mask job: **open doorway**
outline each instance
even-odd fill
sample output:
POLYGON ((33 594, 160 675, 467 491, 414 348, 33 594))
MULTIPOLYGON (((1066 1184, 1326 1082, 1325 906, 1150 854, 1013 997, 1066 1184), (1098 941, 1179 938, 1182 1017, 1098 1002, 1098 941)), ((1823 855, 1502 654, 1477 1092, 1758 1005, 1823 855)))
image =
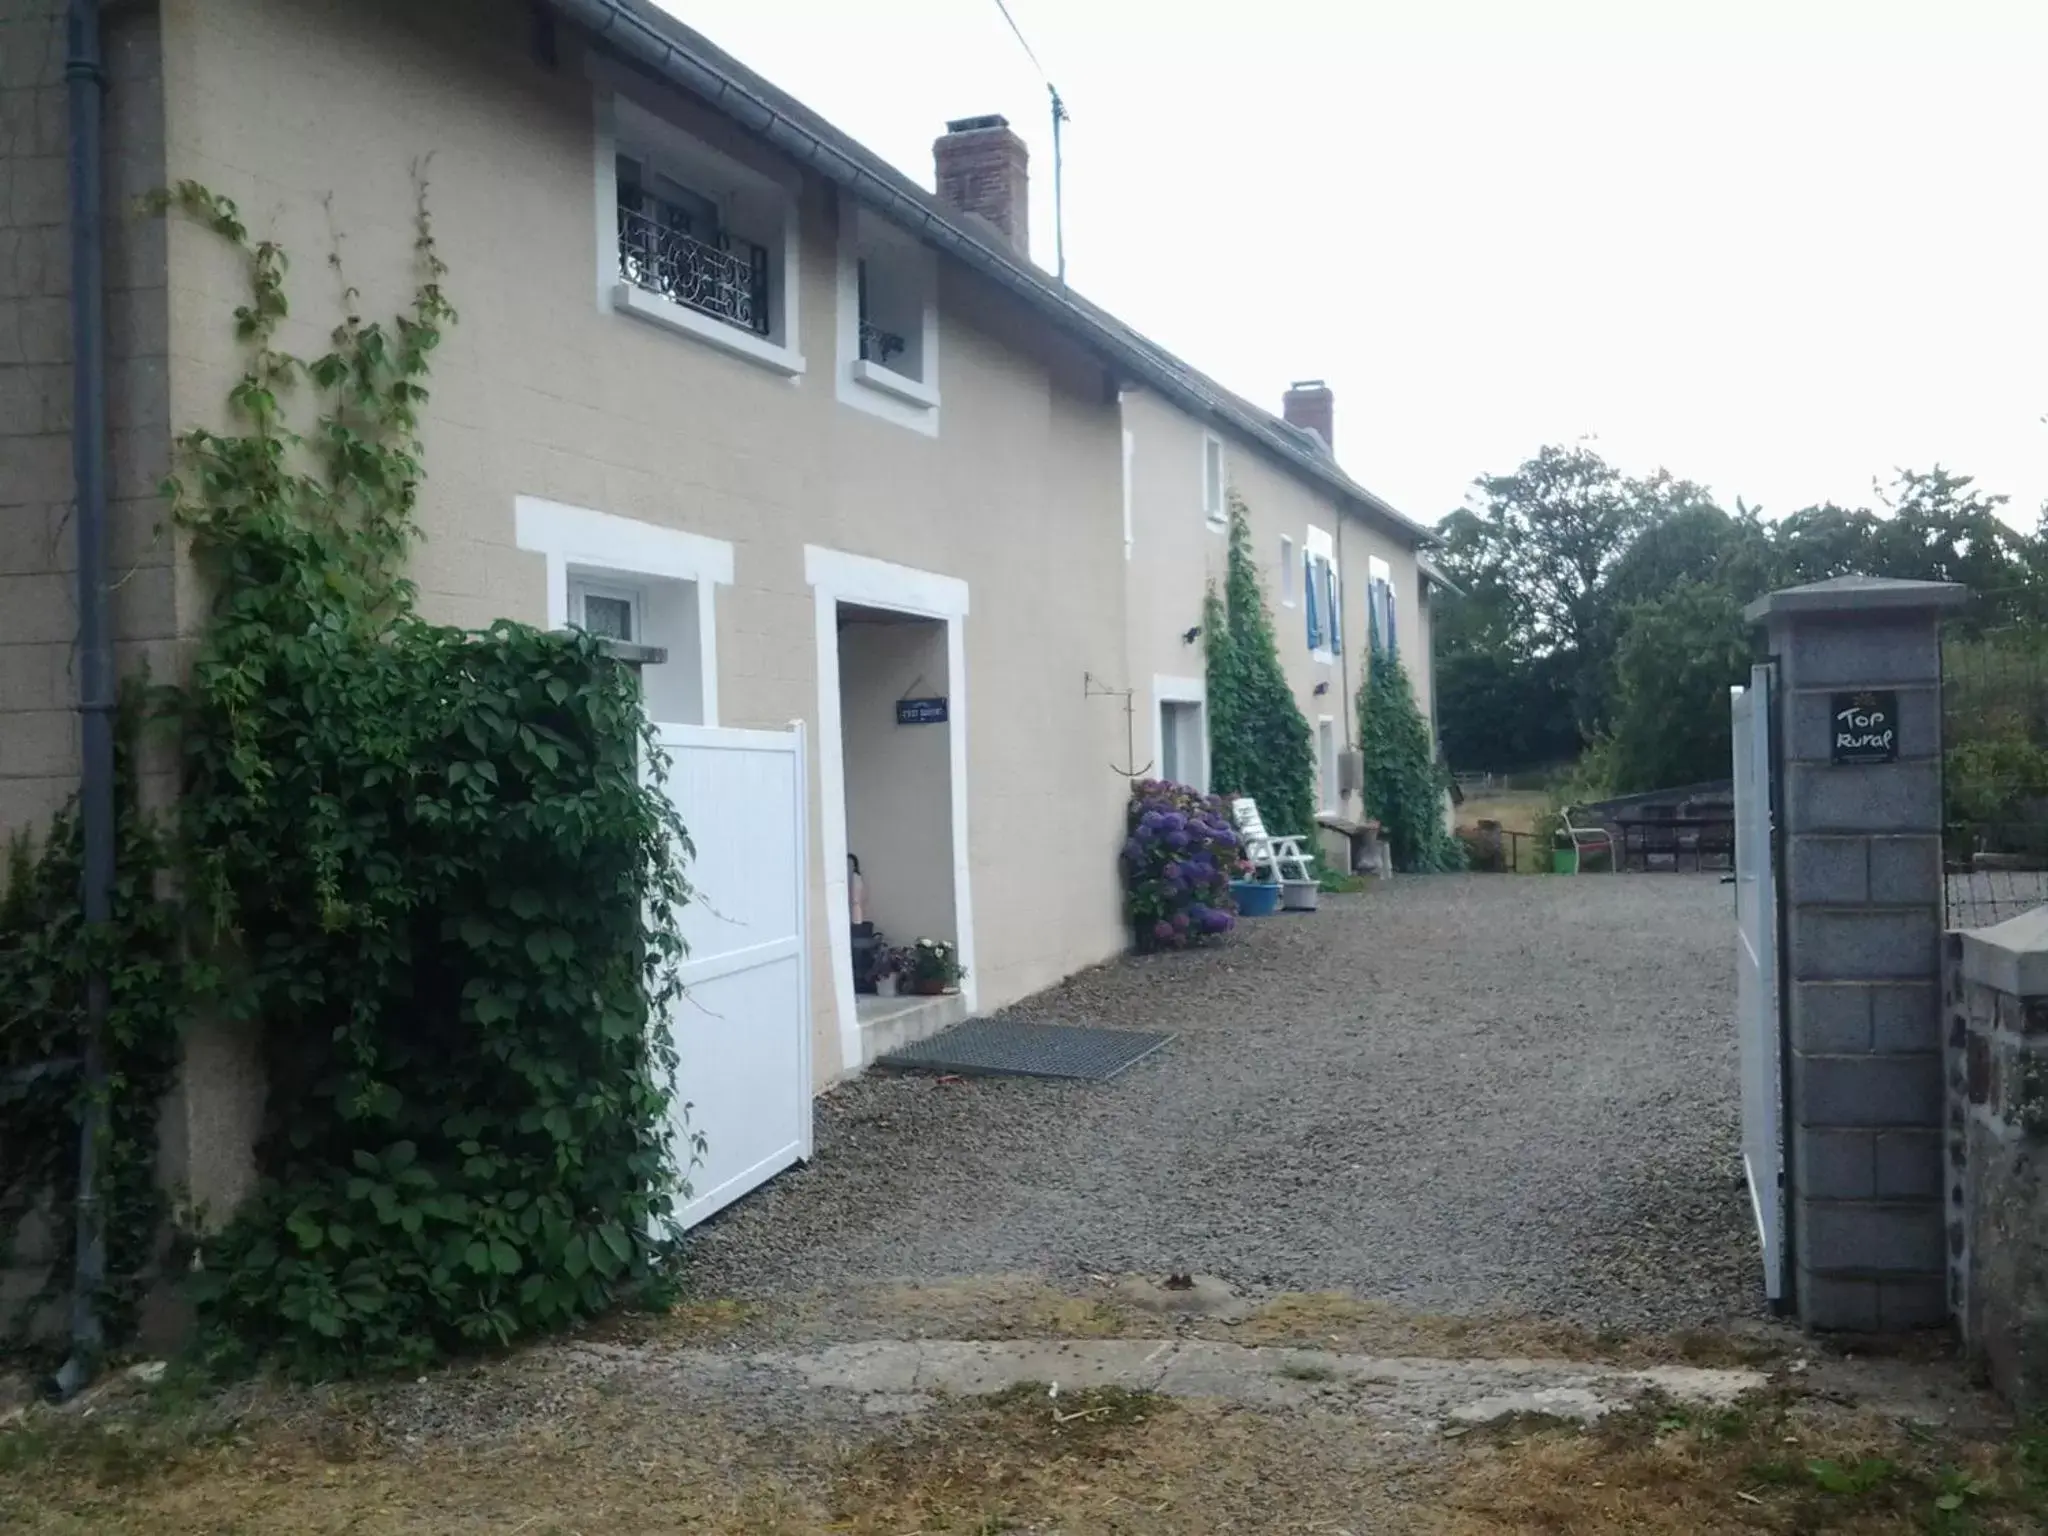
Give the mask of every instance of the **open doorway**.
POLYGON ((924 1015, 960 1012, 958 996, 920 997, 899 976, 896 996, 882 976, 886 951, 911 947, 920 939, 939 940, 958 951, 955 875, 951 698, 948 625, 941 619, 841 601, 836 606, 839 671, 839 709, 851 928, 848 936, 857 1016, 870 1042, 879 1031, 912 1039, 950 1021, 924 1015))

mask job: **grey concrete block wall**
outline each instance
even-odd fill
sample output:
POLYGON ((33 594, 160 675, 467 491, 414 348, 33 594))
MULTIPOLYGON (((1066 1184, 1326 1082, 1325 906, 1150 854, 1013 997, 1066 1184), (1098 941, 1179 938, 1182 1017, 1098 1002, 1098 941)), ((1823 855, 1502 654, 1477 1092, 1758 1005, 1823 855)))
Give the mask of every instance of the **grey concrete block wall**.
POLYGON ((1793 1297, 1802 1322, 1821 1329, 1884 1330, 1938 1325, 1948 1317, 1948 1236, 1942 1142, 1945 1099, 1938 985, 1941 955, 1939 614, 1963 594, 1953 585, 1848 578, 1773 594, 1752 607, 1777 665, 1778 808, 1789 1056, 1786 1150, 1793 1297), (1833 694, 1867 689, 1897 692, 1898 754, 1893 762, 1842 766, 1831 761, 1833 694))
MULTIPOLYGON (((72 485, 67 126, 63 0, 20 0, 0 8, 0 615, 0 836, 38 829, 75 789, 78 766, 76 683, 71 661, 76 619, 72 485)), ((108 84, 103 118, 111 493, 111 621, 122 671, 146 661, 159 677, 177 666, 176 588, 168 542, 154 533, 163 511, 154 489, 169 466, 167 270, 164 225, 132 214, 136 199, 166 179, 160 18, 154 5, 106 7, 103 28, 108 84)), ((168 792, 170 761, 158 757, 147 792, 158 799, 168 792)))

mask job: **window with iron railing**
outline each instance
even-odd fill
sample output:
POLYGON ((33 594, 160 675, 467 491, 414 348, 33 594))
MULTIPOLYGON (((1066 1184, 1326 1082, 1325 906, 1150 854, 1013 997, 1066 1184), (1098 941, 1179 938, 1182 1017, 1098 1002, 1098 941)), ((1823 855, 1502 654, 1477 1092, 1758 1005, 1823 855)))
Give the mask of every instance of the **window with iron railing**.
POLYGON ((722 226, 715 202, 666 181, 659 192, 649 187, 639 162, 621 155, 618 160, 618 227, 619 271, 623 280, 678 304, 766 338, 772 330, 769 253, 766 247, 741 237, 722 226))

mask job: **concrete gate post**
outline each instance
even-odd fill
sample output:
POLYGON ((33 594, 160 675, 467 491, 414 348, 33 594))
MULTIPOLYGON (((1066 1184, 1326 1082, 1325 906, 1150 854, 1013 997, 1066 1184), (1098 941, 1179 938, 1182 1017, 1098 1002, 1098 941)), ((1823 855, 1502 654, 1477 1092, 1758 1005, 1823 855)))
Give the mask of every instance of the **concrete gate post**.
POLYGON ((1945 1098, 1939 986, 1942 914, 1939 617, 1967 595, 1955 584, 1849 577, 1774 592, 1749 606, 1745 616, 1764 625, 1778 670, 1776 729, 1786 1018, 1789 1040, 1785 1146, 1794 1297, 1801 1323, 1815 1329, 1888 1330, 1940 1325, 1948 1317, 1943 1134, 1945 1098))

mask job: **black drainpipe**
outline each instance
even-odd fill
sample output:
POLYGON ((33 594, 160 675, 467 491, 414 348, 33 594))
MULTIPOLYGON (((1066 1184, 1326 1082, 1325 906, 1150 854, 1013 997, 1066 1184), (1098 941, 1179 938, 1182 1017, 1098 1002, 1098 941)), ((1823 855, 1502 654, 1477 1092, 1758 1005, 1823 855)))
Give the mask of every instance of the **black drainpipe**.
MULTIPOLYGON (((73 445, 78 576, 78 670, 82 749, 80 808, 83 839, 83 909, 89 935, 103 932, 110 918, 115 866, 112 712, 114 706, 105 574, 107 429, 104 351, 101 119, 105 80, 97 0, 71 0, 67 16, 72 329, 74 374, 73 445)), ((107 1122, 103 1036, 108 1005, 108 977, 97 963, 88 975, 82 1060, 83 1088, 75 1221, 75 1263, 71 1316, 72 1351, 53 1382, 59 1397, 69 1397, 90 1381, 98 1368, 103 1336, 97 1308, 107 1263, 97 1167, 107 1122)))

